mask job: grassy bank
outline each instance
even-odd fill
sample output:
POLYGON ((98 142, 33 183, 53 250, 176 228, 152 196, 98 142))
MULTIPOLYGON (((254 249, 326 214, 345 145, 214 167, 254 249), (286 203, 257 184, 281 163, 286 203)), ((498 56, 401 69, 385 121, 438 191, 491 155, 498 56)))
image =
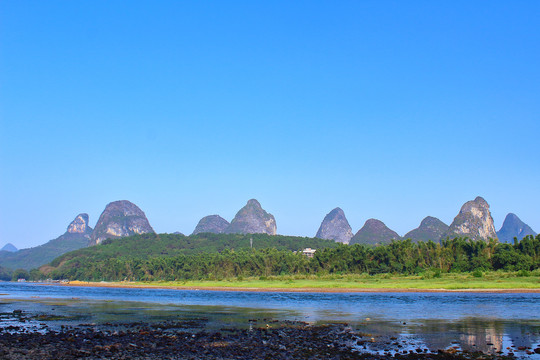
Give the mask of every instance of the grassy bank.
POLYGON ((338 290, 343 289, 360 290, 365 289, 386 291, 391 290, 486 290, 490 289, 499 290, 511 289, 540 290, 540 275, 535 271, 524 277, 522 273, 510 272, 501 272, 445 274, 429 274, 410 276, 385 274, 377 275, 338 275, 316 276, 282 276, 263 278, 237 278, 216 280, 194 281, 173 281, 131 282, 91 283, 71 281, 70 285, 82 285, 135 286, 152 286, 161 287, 225 289, 229 288, 242 289, 303 289, 338 290))

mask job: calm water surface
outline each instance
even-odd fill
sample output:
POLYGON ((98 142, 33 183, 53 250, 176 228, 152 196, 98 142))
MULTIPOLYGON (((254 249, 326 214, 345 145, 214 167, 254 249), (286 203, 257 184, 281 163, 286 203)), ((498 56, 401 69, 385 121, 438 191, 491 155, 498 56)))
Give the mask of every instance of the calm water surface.
MULTIPOLYGON (((377 336, 395 337, 411 346, 439 349, 454 346, 467 350, 472 350, 513 352, 522 357, 540 359, 540 355, 528 356, 523 348, 537 348, 540 341, 540 294, 530 293, 521 294, 437 293, 322 293, 252 292, 188 290, 179 290, 79 287, 23 283, 0 283, 0 313, 7 314, 18 308, 28 313, 59 315, 58 325, 67 319, 72 323, 90 323, 144 321, 160 321, 171 319, 205 318, 208 322, 208 327, 237 326, 249 326, 249 320, 255 319, 261 322, 276 320, 295 320, 319 323, 346 322, 359 331, 377 336)), ((9 323, 8 318, 0 322, 0 327, 9 323)))

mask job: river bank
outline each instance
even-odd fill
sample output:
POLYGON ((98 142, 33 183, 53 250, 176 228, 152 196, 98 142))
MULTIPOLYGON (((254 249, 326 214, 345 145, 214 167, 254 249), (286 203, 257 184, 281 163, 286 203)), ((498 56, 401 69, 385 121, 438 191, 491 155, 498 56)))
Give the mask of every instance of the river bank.
POLYGON ((487 273, 481 277, 475 277, 469 274, 443 274, 438 277, 391 275, 387 274, 370 276, 366 275, 351 275, 316 277, 293 277, 287 276, 262 278, 238 278, 215 280, 185 281, 171 281, 131 282, 127 281, 105 282, 70 281, 62 285, 70 286, 137 288, 151 288, 189 290, 284 292, 325 292, 334 293, 357 292, 442 292, 517 293, 540 293, 540 276, 521 277, 505 273, 494 273, 487 273))
POLYGON ((346 288, 302 287, 295 288, 277 287, 259 287, 221 286, 210 286, 203 284, 190 286, 180 285, 165 285, 157 283, 153 284, 141 283, 105 282, 87 282, 75 281, 61 284, 63 286, 92 287, 125 288, 136 288, 143 289, 147 288, 160 289, 193 290, 222 291, 273 292, 310 292, 333 293, 352 293, 356 292, 360 293, 364 292, 369 293, 407 293, 411 292, 424 293, 460 293, 464 292, 477 293, 540 293, 540 289, 495 289, 431 289, 409 288, 346 288))

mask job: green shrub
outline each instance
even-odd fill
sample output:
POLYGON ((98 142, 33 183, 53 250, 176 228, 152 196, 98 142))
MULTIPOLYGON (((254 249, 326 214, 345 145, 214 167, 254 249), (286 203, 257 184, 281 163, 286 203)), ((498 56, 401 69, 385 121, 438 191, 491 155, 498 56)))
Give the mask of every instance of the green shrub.
POLYGON ((520 277, 528 277, 532 274, 529 271, 525 270, 522 269, 517 272, 517 276, 520 277))
POLYGON ((472 272, 472 274, 473 277, 479 278, 483 277, 484 274, 483 273, 481 270, 478 269, 472 272))

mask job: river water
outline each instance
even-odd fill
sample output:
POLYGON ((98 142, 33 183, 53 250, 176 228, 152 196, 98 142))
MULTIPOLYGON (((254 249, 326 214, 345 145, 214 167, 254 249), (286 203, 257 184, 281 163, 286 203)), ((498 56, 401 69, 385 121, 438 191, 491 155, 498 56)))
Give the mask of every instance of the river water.
MULTIPOLYGON (((48 318, 41 315, 39 322, 48 321, 49 326, 71 324, 142 321, 148 322, 175 319, 205 319, 207 328, 219 328, 224 326, 247 327, 256 319, 259 323, 290 320, 317 323, 346 322, 356 330, 374 337, 394 339, 394 343, 402 342, 405 349, 421 347, 433 350, 453 347, 463 350, 478 350, 489 353, 500 351, 531 359, 540 359, 540 354, 526 355, 540 345, 540 294, 532 293, 340 293, 250 292, 227 291, 142 289, 124 288, 77 287, 23 283, 0 283, 0 327, 8 327, 13 319, 8 315, 17 309, 30 314, 47 314, 48 318)), ((37 326, 37 321, 27 321, 28 326, 37 326)), ((383 349, 372 348, 375 352, 383 349)))

